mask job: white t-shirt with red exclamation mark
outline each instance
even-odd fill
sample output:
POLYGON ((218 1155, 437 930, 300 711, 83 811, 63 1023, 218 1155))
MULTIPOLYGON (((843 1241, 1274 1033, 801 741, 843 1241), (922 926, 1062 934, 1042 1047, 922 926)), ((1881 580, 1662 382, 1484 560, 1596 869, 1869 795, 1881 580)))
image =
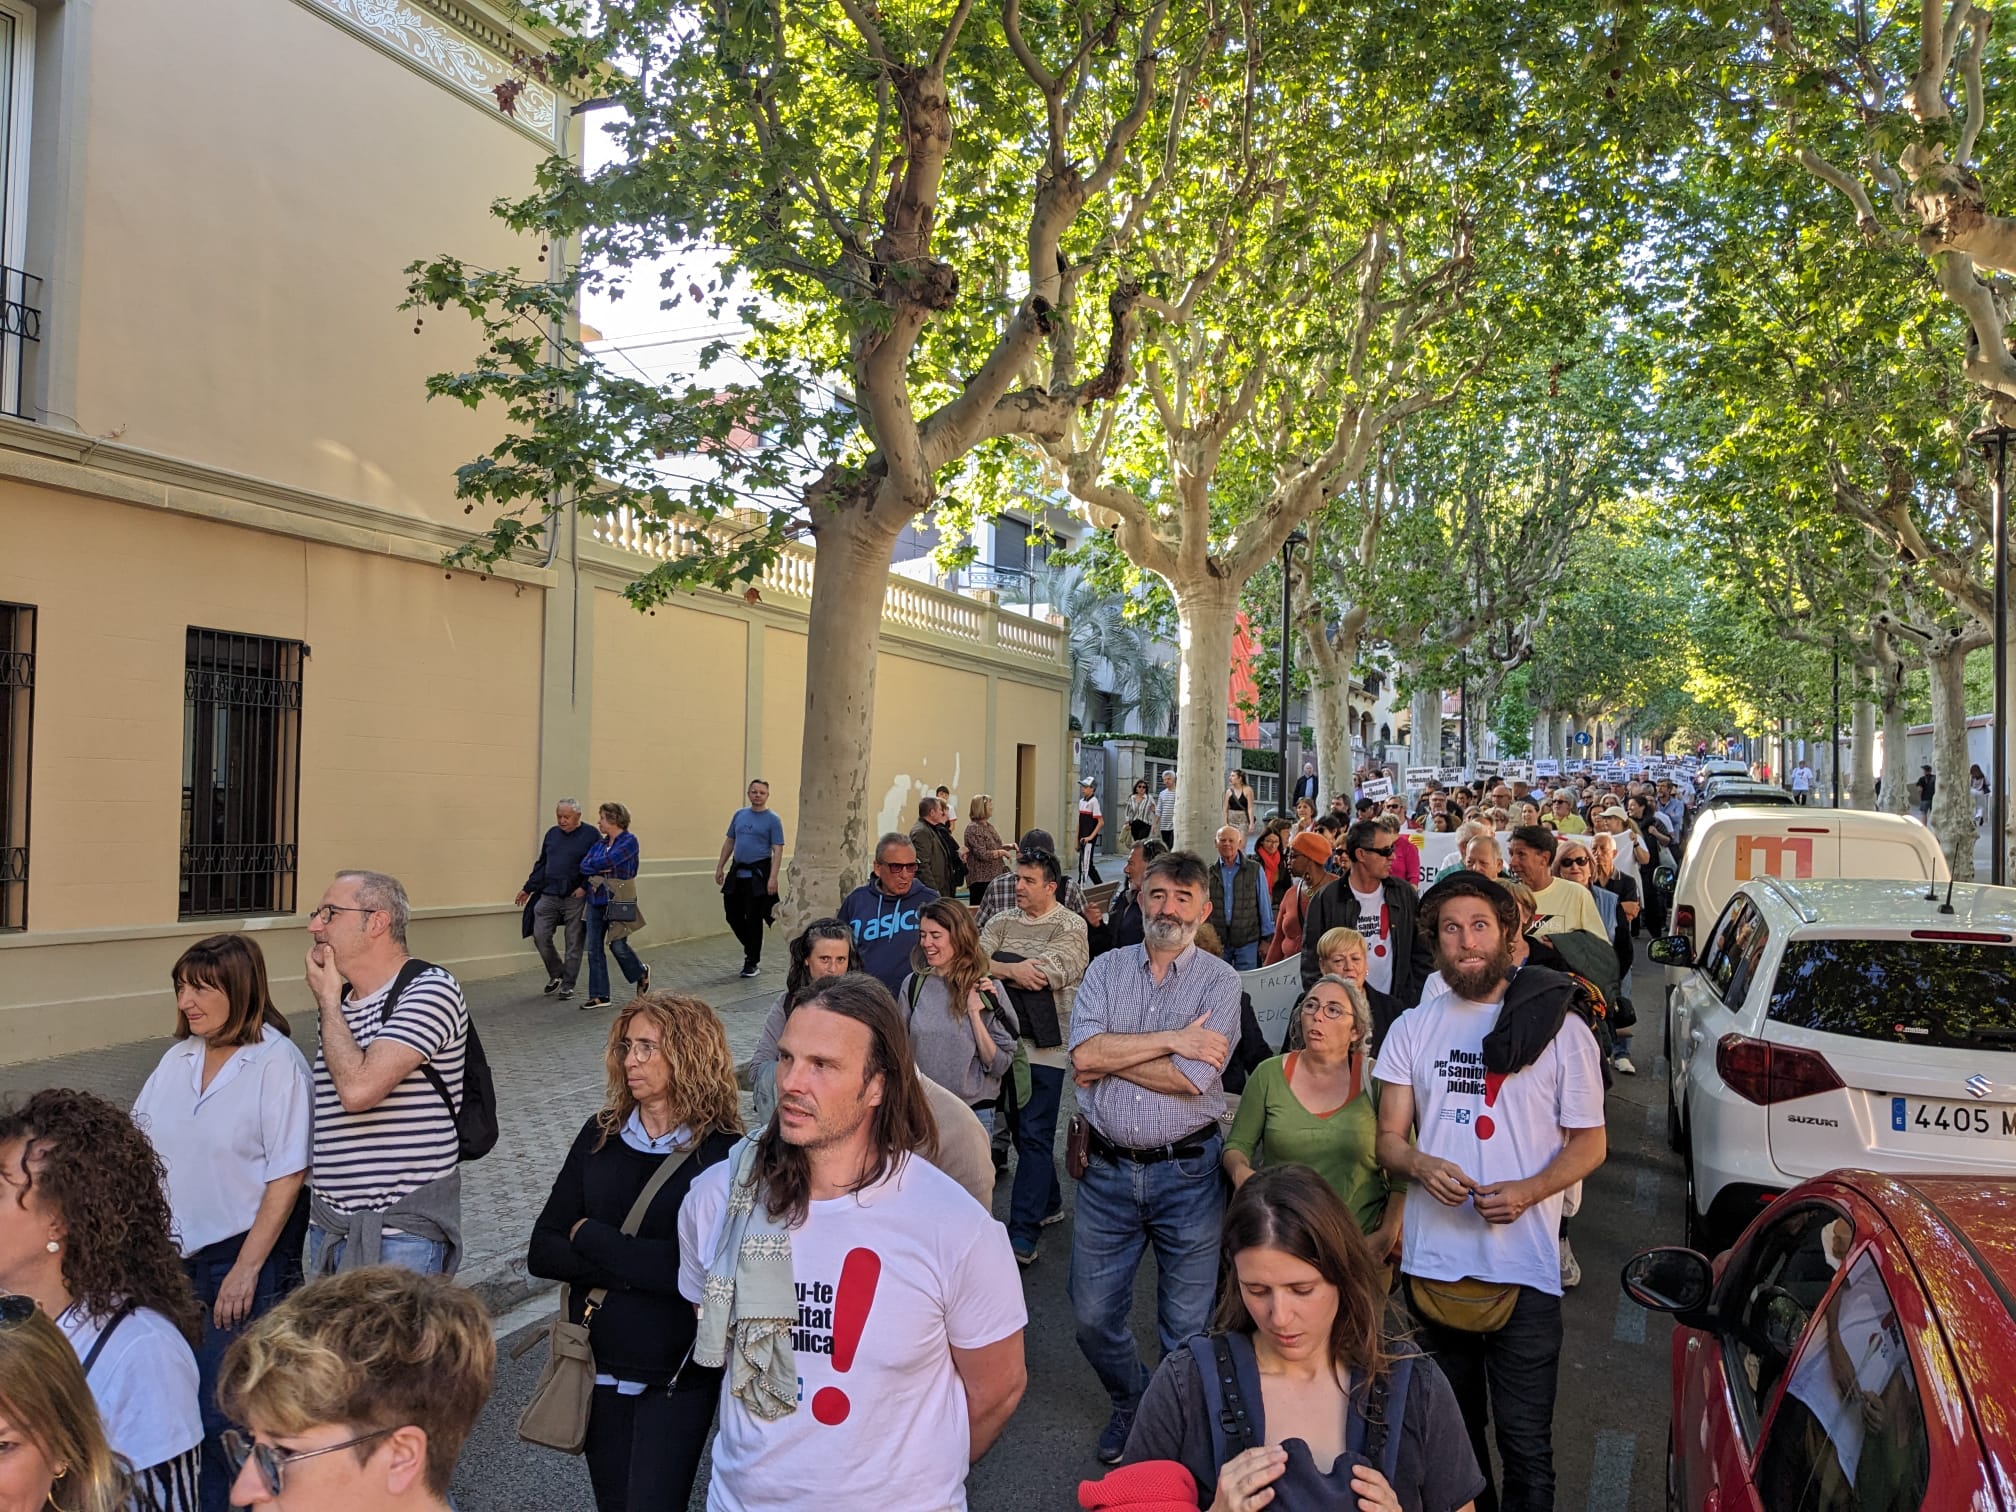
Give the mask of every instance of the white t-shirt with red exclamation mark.
MULTIPOLYGON (((1472 1002, 1445 988, 1402 1014, 1389 1030, 1372 1071, 1379 1081, 1412 1086, 1419 1150, 1452 1162, 1483 1187, 1537 1175, 1559 1154, 1567 1130, 1604 1125, 1602 1069, 1596 1042, 1587 1025, 1571 1011, 1553 1040, 1529 1067, 1510 1077, 1485 1072, 1482 1041, 1495 1024, 1501 1005, 1472 1002)), ((1509 1225, 1490 1224, 1477 1211, 1473 1200, 1452 1208, 1415 1185, 1407 1194, 1404 1218, 1402 1272, 1430 1279, 1515 1282, 1555 1295, 1561 1294, 1558 1234, 1562 1195, 1535 1204, 1509 1225)))
MULTIPOLYGON (((804 1225, 789 1231, 799 1320, 791 1338, 800 1381, 797 1410, 773 1422, 759 1419, 723 1388, 707 1505, 712 1512, 818 1508, 818 1512, 891 1512, 894 1508, 963 1509, 969 1457, 966 1398, 949 1351, 985 1347, 1026 1328, 1022 1284, 1004 1228, 953 1180, 921 1160, 910 1159, 890 1178, 849 1197, 813 1202, 804 1225)), ((680 1212, 680 1292, 697 1304, 725 1215, 731 1157, 696 1178, 680 1212)))

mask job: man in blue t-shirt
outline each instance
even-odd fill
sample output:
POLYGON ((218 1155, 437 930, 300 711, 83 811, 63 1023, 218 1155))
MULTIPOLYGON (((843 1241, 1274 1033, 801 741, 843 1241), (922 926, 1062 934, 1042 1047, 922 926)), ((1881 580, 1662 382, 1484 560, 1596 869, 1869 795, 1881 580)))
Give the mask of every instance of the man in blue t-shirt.
POLYGON ((759 974, 764 928, 771 922, 778 894, 785 837, 781 820, 768 808, 769 784, 762 779, 753 779, 747 788, 748 806, 737 811, 729 822, 714 877, 722 892, 727 923, 743 947, 746 959, 739 976, 752 979, 759 974))

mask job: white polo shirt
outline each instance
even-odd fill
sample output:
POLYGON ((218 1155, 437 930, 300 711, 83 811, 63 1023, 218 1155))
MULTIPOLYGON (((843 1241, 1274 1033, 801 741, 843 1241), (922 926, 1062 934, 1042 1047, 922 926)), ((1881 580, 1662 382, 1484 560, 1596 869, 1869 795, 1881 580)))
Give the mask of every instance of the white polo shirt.
POLYGON ((205 1042, 194 1035, 170 1048, 144 1085, 132 1108, 133 1121, 145 1132, 167 1168, 167 1194, 178 1241, 185 1256, 251 1228, 268 1183, 309 1168, 313 1091, 308 1062, 290 1040, 269 1024, 260 1043, 240 1047, 217 1072, 206 1089, 201 1084, 205 1042))

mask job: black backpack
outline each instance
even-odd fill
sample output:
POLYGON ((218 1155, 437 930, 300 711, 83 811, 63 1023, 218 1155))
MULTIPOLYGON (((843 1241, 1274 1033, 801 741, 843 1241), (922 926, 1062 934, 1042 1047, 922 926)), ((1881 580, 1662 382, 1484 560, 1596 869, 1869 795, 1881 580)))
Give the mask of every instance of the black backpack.
MULTIPOLYGON (((458 1138, 458 1158, 466 1163, 479 1160, 495 1148, 499 1135, 495 1082, 471 1013, 466 1040, 462 1103, 458 1108, 442 1076, 429 1060, 419 1068, 449 1109, 458 1138)), ((409 957, 397 973, 382 1010, 382 1016, 389 1018, 402 992, 422 973, 436 968, 432 963, 409 957)))

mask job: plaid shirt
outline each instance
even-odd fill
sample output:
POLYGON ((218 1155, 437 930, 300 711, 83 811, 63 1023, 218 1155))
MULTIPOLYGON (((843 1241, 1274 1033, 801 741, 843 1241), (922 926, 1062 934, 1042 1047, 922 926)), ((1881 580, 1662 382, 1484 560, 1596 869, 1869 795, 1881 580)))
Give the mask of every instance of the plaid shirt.
MULTIPOLYGON (((1240 974, 1226 962, 1191 946, 1174 959, 1158 984, 1150 970, 1145 946, 1137 945, 1111 951, 1092 961, 1076 994, 1069 1042, 1072 1049, 1101 1033, 1135 1035, 1184 1028, 1208 1013, 1206 1025, 1236 1046, 1241 1034, 1240 974)), ((1208 1063, 1177 1057, 1173 1062, 1197 1091, 1196 1096, 1178 1096, 1149 1090, 1114 1074, 1077 1090, 1077 1107, 1102 1136, 1117 1145, 1139 1149, 1174 1143, 1215 1125, 1226 1109, 1220 1071, 1208 1063)))
MULTIPOLYGON (((1014 891, 1016 875, 1012 868, 989 884, 976 914, 976 926, 982 927, 997 914, 1018 909, 1014 891)), ((1086 902, 1082 888, 1074 878, 1065 876, 1058 891, 1058 901, 1081 918, 1085 917, 1086 902)))
POLYGON ((584 876, 591 879, 591 889, 596 896, 606 892, 606 880, 601 874, 612 873, 619 880, 634 879, 638 873, 640 858, 639 842, 631 831, 621 831, 613 840, 599 840, 580 864, 584 876))

